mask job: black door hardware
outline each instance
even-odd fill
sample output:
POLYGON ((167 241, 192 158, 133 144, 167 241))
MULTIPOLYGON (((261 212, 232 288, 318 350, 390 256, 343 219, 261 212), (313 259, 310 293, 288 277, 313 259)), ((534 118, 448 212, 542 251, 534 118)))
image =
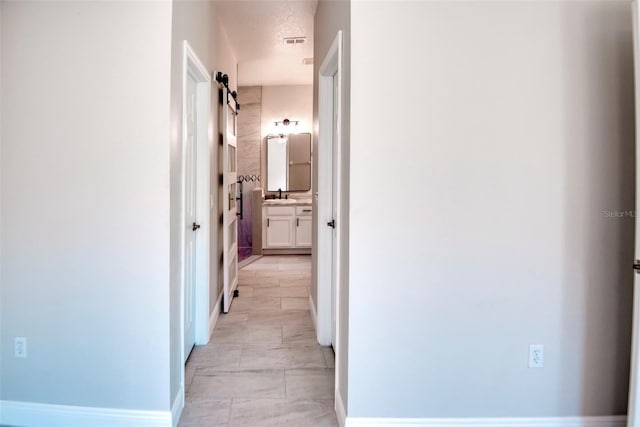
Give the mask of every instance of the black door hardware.
POLYGON ((335 219, 332 219, 331 221, 327 223, 327 226, 331 227, 335 229, 336 227, 335 219))
POLYGON ((192 226, 192 230, 195 231, 201 227, 200 225, 194 222, 192 226))

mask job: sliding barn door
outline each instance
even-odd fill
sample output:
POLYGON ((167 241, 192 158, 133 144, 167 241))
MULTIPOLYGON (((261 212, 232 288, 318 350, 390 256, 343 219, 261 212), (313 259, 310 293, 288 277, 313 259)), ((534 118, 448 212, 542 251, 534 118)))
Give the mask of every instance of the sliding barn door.
POLYGON ((222 87, 221 126, 223 141, 222 166, 223 174, 223 283, 223 312, 228 313, 238 281, 238 228, 237 211, 238 194, 237 171, 237 142, 236 138, 237 126, 237 114, 236 105, 227 88, 222 87))

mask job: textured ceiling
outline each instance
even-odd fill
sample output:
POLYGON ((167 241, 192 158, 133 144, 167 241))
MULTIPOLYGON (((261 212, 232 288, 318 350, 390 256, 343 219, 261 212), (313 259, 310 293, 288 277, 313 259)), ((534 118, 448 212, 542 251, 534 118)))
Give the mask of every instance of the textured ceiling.
POLYGON ((232 47, 237 57, 239 70, 238 77, 240 85, 312 84, 313 76, 313 65, 302 65, 302 59, 313 57, 313 22, 317 0, 224 0, 218 2, 219 10, 232 47), (287 47, 283 42, 284 37, 306 37, 306 42, 301 46, 287 47))

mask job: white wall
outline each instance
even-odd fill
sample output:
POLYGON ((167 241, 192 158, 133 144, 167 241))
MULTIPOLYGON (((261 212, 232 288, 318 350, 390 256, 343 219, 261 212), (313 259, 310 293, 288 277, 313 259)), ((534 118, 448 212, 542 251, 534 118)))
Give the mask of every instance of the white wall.
POLYGON ((2 77, 1 250, 1 336, 0 399, 84 406, 169 411, 169 397, 169 93, 171 3, 162 2, 3 2, 1 20, 2 77), (28 337, 28 358, 13 358, 14 336, 28 337))
MULTIPOLYGON (((181 358, 182 349, 180 339, 182 325, 180 321, 180 281, 181 277, 180 256, 180 232, 182 228, 180 221, 181 204, 183 196, 181 184, 182 168, 181 150, 182 120, 182 43, 186 39, 209 71, 222 71, 229 74, 232 86, 237 79, 235 57, 231 49, 215 3, 211 1, 197 1, 181 0, 173 3, 172 21, 171 108, 171 184, 172 195, 171 206, 172 211, 171 302, 171 395, 174 400, 180 388, 180 372, 184 369, 181 358)), ((211 224, 218 224, 219 210, 217 204, 219 197, 219 179, 218 150, 213 148, 217 146, 218 122, 218 85, 213 81, 211 95, 211 109, 210 126, 212 139, 210 143, 211 149, 209 154, 211 169, 211 195, 214 199, 214 206, 211 210, 211 224)), ((209 309, 212 313, 221 290, 222 274, 217 261, 217 253, 222 247, 218 237, 222 234, 217 226, 210 229, 210 282, 209 309)))
MULTIPOLYGON (((343 405, 347 410, 348 402, 348 378, 347 374, 349 353, 348 343, 349 331, 349 222, 350 132, 351 52, 351 0, 320 0, 315 14, 314 29, 314 85, 313 92, 314 102, 313 113, 314 127, 313 152, 317 153, 324 147, 318 147, 318 72, 338 32, 342 30, 343 46, 341 94, 342 102, 342 133, 341 137, 342 149, 342 171, 341 216, 344 220, 338 226, 342 228, 341 236, 342 260, 340 275, 340 303, 339 312, 341 320, 339 339, 340 357, 335 362, 342 373, 337 385, 343 405)), ((315 307, 318 308, 318 286, 330 286, 330 283, 317 284, 317 252, 312 251, 312 273, 311 294, 315 307)), ((318 215, 313 216, 313 241, 318 242, 317 229, 318 215)), ((312 178, 312 192, 318 191, 318 174, 314 172, 312 178)), ((318 155, 313 155, 312 171, 318 171, 318 155)), ((319 211, 314 197, 314 213, 319 211)))
POLYGON ((351 12, 352 23, 349 365, 349 416, 430 417, 605 415, 626 413, 630 339, 634 218, 606 218, 605 210, 634 210, 633 68, 630 1, 480 2, 353 2, 351 12), (545 344, 545 368, 527 368, 529 344, 545 344))
POLYGON ((311 133, 313 126, 313 85, 290 85, 286 86, 262 86, 262 108, 261 112, 262 132, 263 139, 269 134, 287 131, 294 133, 311 133), (287 118, 291 120, 299 120, 300 122, 298 126, 291 124, 287 127, 280 125, 276 127, 273 122, 283 120, 287 118))

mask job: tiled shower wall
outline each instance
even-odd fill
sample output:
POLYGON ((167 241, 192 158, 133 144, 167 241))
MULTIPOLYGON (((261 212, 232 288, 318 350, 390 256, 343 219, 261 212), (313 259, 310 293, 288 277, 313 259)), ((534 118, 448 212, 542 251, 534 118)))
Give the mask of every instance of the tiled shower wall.
POLYGON ((239 178, 244 176, 243 189, 243 219, 239 221, 239 261, 252 255, 252 201, 251 194, 253 189, 261 187, 260 175, 261 159, 261 118, 262 86, 240 86, 238 90, 238 101, 241 107, 238 117, 238 147, 237 151, 238 173, 239 178))

